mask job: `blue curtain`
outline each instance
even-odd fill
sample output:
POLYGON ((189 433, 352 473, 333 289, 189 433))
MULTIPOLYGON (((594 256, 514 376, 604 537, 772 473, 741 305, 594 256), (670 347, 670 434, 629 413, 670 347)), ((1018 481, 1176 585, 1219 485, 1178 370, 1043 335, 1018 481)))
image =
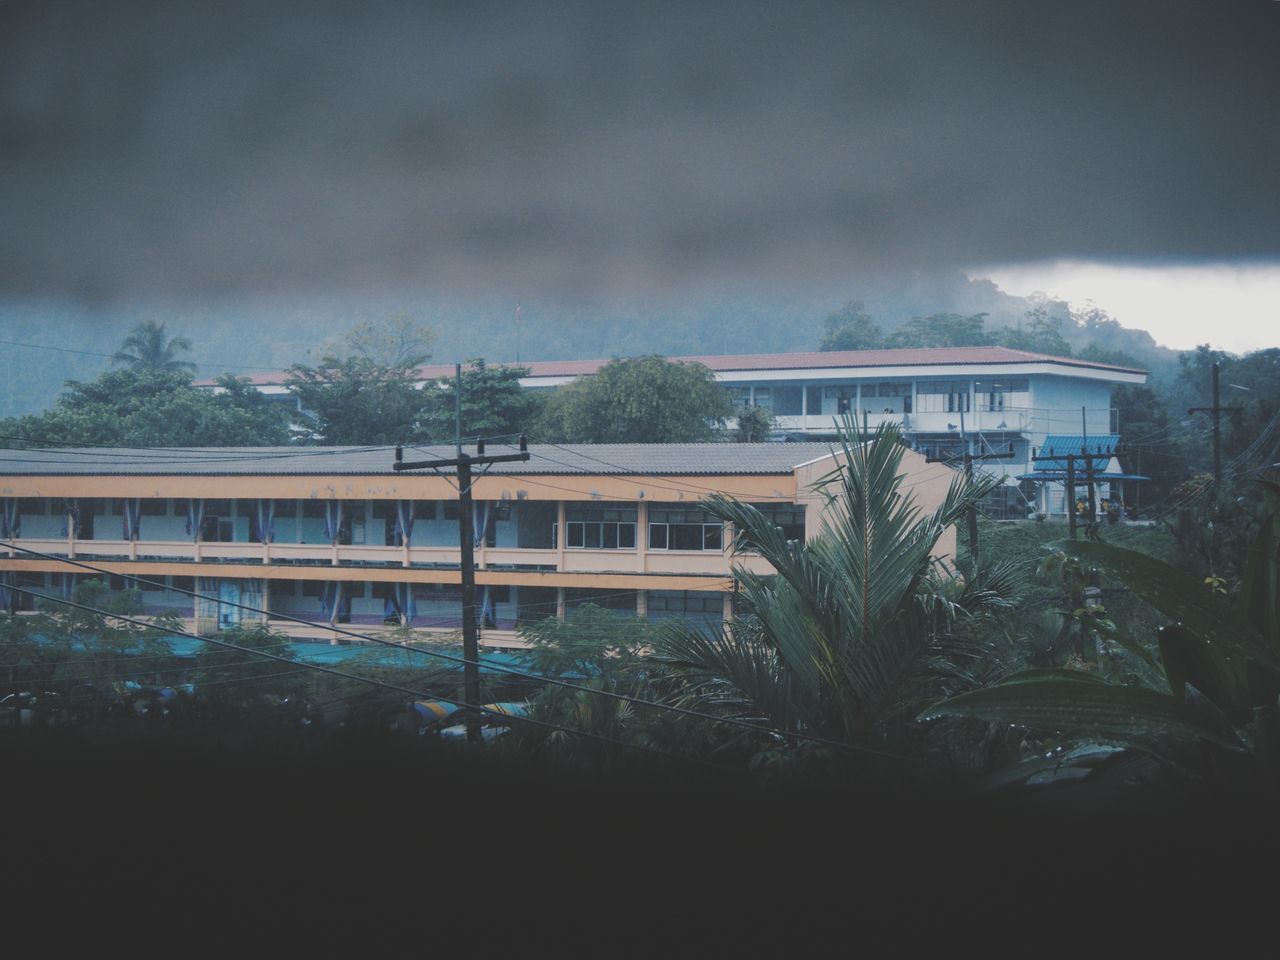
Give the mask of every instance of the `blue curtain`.
POLYGON ((250 521, 251 527, 250 537, 252 541, 269 543, 274 541, 274 499, 257 499, 250 521))
POLYGON ((326 581, 320 597, 321 611, 325 619, 331 623, 335 622, 339 616, 344 614, 349 615, 351 603, 350 596, 344 596, 342 582, 326 581))
POLYGON ((412 585, 407 583, 396 583, 384 602, 384 618, 398 617, 402 625, 409 625, 417 615, 416 606, 412 585))
POLYGON ((122 500, 123 540, 135 540, 140 538, 140 498, 127 498, 122 500))
POLYGON ((474 544, 477 548, 485 542, 492 520, 493 514, 488 501, 473 502, 473 524, 474 544))
POLYGON ((19 499, 14 497, 5 497, 0 504, 0 536, 7 538, 16 538, 20 535, 21 517, 19 506, 19 499))
POLYGON ((342 501, 328 501, 325 506, 324 531, 331 544, 337 542, 343 518, 343 506, 342 501))
POLYGON ((187 534, 194 540, 198 540, 203 519, 204 507, 203 498, 187 499, 187 515, 185 529, 187 534))
MULTIPOLYGON (((65 513, 70 516, 74 531, 73 536, 78 536, 80 532, 80 524, 81 508, 79 500, 75 499, 64 499, 64 505, 65 513)), ((61 536, 67 536, 69 532, 65 520, 61 529, 61 536)))
POLYGON ((481 624, 483 628, 496 628, 496 619, 495 608, 491 596, 489 585, 485 585, 483 592, 481 610, 481 624))
POLYGON ((410 543, 414 524, 413 500, 397 500, 395 506, 396 510, 394 528, 394 545, 399 546, 410 543))

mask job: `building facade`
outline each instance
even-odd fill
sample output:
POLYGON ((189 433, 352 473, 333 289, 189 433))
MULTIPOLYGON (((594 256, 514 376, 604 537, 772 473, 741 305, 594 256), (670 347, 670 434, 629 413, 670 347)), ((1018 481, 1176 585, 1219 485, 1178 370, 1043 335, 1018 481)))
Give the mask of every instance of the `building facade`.
MULTIPOLYGON (((96 575, 66 563, 77 559, 107 572, 116 587, 133 586, 124 575, 146 578, 142 596, 146 614, 176 613, 202 633, 257 620, 299 637, 334 638, 330 624, 455 629, 461 625, 459 506, 454 477, 430 472, 395 473, 391 449, 293 448, 5 451, 0 469, 0 498, 5 517, 0 570, 8 583, 36 593, 67 597, 78 578, 96 575), (171 586, 196 591, 200 599, 173 590, 171 586)), ((498 464, 474 481, 475 562, 482 637, 491 646, 513 645, 516 625, 549 616, 565 617, 584 602, 655 620, 677 616, 716 625, 732 614, 733 565, 768 571, 760 557, 734 553, 731 532, 703 510, 701 501, 716 491, 757 505, 794 539, 808 539, 820 531, 827 506, 816 486, 842 459, 827 443, 530 446, 530 461, 498 464)), ((904 485, 924 510, 941 504, 954 471, 907 450, 904 485)), ((450 447, 414 449, 413 458, 452 457, 450 447)), ((954 554, 954 530, 937 547, 940 559, 954 554)), ((32 598, 15 592, 19 606, 32 607, 32 598)))
MULTIPOLYGON (((810 440, 833 438, 836 420, 847 413, 871 432, 883 423, 897 424, 913 448, 937 457, 1014 452, 1012 457, 984 462, 981 468, 1005 477, 1014 488, 1019 478, 1041 473, 1034 458, 1051 437, 1116 436, 1120 428, 1110 395, 1115 385, 1146 383, 1146 371, 995 346, 682 357, 670 359, 705 364, 741 405, 767 408, 775 418, 775 439, 810 440)), ((531 361, 521 385, 534 390, 552 389, 596 372, 606 361, 531 361)), ((1028 507, 1049 513, 1064 513, 1067 501, 1060 484, 1041 478, 1021 485, 1019 496, 1028 507)), ((259 390, 284 402, 295 402, 282 374, 260 374, 251 379, 259 390)), ((453 367, 433 366, 420 368, 423 383, 453 376, 453 367)))

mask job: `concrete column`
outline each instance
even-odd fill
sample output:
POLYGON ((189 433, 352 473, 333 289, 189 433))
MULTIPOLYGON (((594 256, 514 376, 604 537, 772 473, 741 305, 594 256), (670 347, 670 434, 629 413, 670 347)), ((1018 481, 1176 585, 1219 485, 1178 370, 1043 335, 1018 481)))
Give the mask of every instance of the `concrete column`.
POLYGON ((647 590, 640 589, 636 591, 636 615, 641 618, 647 618, 647 590))
POLYGON ((565 588, 561 587, 556 587, 556 616, 559 621, 564 621, 566 615, 565 588))
POLYGON ((647 502, 641 499, 637 504, 637 517, 636 546, 639 557, 639 572, 646 573, 648 566, 647 502))
POLYGON ((727 622, 732 620, 734 612, 734 595, 732 591, 723 593, 722 604, 722 619, 727 622))
POLYGON ((564 500, 558 500, 557 505, 557 532, 556 545, 558 554, 557 561, 557 570, 564 570, 566 534, 566 505, 564 500))

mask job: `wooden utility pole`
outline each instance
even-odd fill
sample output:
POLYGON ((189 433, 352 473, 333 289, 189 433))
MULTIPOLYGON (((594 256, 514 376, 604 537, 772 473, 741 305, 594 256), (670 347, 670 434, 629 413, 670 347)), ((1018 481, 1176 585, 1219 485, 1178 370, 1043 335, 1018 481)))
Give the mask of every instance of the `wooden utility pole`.
POLYGON ((473 466, 488 466, 497 462, 527 461, 530 457, 527 448, 527 437, 520 435, 518 453, 485 456, 483 440, 478 441, 476 456, 462 453, 461 432, 461 364, 455 368, 455 412, 457 423, 456 458, 443 460, 403 462, 403 448, 397 445, 393 471, 455 467, 457 472, 459 497, 459 531, 465 698, 468 707, 466 725, 468 742, 482 742, 479 712, 475 708, 481 705, 478 640, 475 605, 474 535, 472 519, 473 502, 472 498, 473 466))
POLYGON ((1205 412, 1211 414, 1213 421, 1213 446, 1214 478, 1215 486, 1220 486, 1222 477, 1220 422, 1222 412, 1238 412, 1244 408, 1237 406, 1221 406, 1220 401, 1220 366, 1218 362, 1214 362, 1212 366, 1212 407, 1196 407, 1188 408, 1188 413, 1205 412))
MULTIPOLYGON (((1011 442, 1006 453, 994 454, 973 455, 968 447, 964 429, 963 410, 960 415, 961 424, 962 456, 958 458, 954 457, 926 457, 926 462, 931 463, 939 462, 954 463, 957 459, 962 460, 966 481, 972 481, 974 463, 1003 459, 1011 459, 1015 456, 1013 446, 1011 442)), ((978 530, 976 505, 971 505, 967 512, 966 520, 969 552, 976 568, 978 557, 978 530)))

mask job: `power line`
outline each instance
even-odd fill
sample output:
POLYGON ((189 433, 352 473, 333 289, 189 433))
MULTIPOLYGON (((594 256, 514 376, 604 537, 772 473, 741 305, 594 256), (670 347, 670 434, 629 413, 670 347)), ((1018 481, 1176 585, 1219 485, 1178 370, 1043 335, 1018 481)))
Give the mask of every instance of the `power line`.
MULTIPOLYGON (((576 684, 556 678, 542 676, 495 663, 480 664, 491 671, 633 704, 747 729, 760 733, 774 733, 792 739, 808 741, 849 751, 912 763, 932 764, 886 752, 803 733, 773 731, 749 721, 703 713, 685 708, 576 684)), ((468 660, 433 650, 411 647, 384 638, 363 634, 330 624, 326 630, 357 639, 465 665, 468 660)), ((149 584, 223 605, 271 616, 271 611, 174 587, 170 587, 130 574, 116 574, 132 581, 149 584)), ((0 545, 22 552, 108 575, 112 573, 77 560, 23 548, 11 541, 0 541, 0 545)), ((276 619, 312 625, 309 621, 276 611, 276 619)), ((31 591, 11 587, 29 595, 36 595, 31 591)))
MULTIPOLYGON (((669 752, 641 744, 624 741, 587 731, 566 727, 526 716, 517 716, 490 709, 483 705, 450 698, 450 702, 505 721, 513 721, 642 751, 670 758, 675 758, 717 769, 725 769, 714 763, 696 757, 669 752)), ((182 636, 287 664, 300 665, 305 669, 411 695, 423 699, 441 699, 435 695, 396 684, 348 673, 321 665, 296 661, 264 650, 245 647, 227 641, 184 631, 173 631, 175 635, 182 636)), ((145 627, 150 625, 138 619, 113 613, 65 599, 55 599, 57 603, 145 627)), ((21 593, 33 595, 31 591, 18 587, 8 587, 21 593)))

